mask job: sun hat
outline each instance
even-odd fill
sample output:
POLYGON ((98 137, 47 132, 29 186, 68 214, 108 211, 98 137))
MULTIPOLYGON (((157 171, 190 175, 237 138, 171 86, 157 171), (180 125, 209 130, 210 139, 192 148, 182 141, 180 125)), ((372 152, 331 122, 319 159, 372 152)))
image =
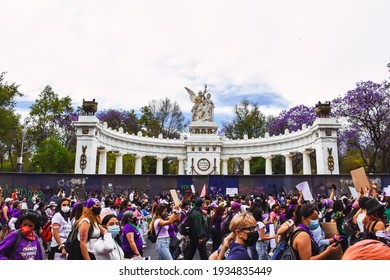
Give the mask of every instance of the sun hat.
POLYGON ((54 201, 50 201, 49 206, 49 207, 53 206, 57 206, 56 202, 54 201))
POLYGON ((382 208, 384 208, 384 205, 380 203, 379 202, 377 199, 373 198, 365 202, 364 206, 365 206, 367 211, 367 215, 369 215, 382 208))
POLYGON ((4 201, 4 203, 9 203, 7 202, 13 201, 13 199, 8 197, 8 199, 7 197, 4 201))

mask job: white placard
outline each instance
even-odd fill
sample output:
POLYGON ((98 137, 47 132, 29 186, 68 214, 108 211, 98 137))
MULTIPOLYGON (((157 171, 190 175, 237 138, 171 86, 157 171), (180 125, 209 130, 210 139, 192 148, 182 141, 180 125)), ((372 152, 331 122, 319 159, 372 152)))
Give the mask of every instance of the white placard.
POLYGON ((307 181, 299 183, 296 187, 303 195, 303 199, 307 201, 311 201, 314 200, 311 193, 308 182, 307 181))
MULTIPOLYGON (((269 236, 275 235, 275 229, 274 224, 270 223, 269 226, 269 236)), ((275 238, 271 239, 270 240, 270 247, 272 248, 276 248, 276 242, 275 238)))
POLYGON ((358 197, 358 193, 354 187, 349 186, 349 189, 353 198, 356 199, 358 197))
POLYGON ((384 193, 385 191, 385 196, 390 196, 390 186, 386 187, 384 187, 383 190, 384 193))
POLYGON ((191 185, 191 190, 193 194, 195 194, 195 190, 194 185, 191 185))
POLYGON ((181 204, 181 202, 179 198, 178 197, 177 193, 175 189, 171 189, 170 192, 174 202, 175 206, 180 206, 181 204))
POLYGON ((238 194, 238 188, 226 188, 226 195, 235 196, 233 195, 238 194))

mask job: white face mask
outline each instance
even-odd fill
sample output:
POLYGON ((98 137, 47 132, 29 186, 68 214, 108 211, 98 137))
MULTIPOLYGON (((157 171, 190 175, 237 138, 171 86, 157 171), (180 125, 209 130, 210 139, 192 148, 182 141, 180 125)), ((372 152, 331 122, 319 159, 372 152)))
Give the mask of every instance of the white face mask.
POLYGON ((61 206, 61 211, 65 213, 69 212, 70 211, 70 207, 68 206, 63 206, 62 208, 61 206))

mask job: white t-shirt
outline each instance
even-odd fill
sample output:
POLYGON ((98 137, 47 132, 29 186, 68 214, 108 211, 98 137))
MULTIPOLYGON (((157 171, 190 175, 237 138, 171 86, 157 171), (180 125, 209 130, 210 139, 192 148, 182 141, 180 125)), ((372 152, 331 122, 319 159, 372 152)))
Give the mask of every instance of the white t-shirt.
POLYGON ((257 240, 262 240, 261 237, 261 236, 260 232, 263 227, 266 233, 266 228, 264 223, 260 221, 256 223, 258 224, 257 225, 259 233, 259 239, 257 240))
POLYGON ((59 226, 58 230, 61 241, 63 243, 65 242, 72 228, 71 222, 70 218, 67 222, 64 218, 58 211, 52 218, 51 224, 52 226, 52 234, 53 234, 51 242, 51 247, 55 247, 59 245, 56 241, 54 237, 54 233, 53 226, 54 224, 58 224, 59 226))
POLYGON ((359 230, 362 234, 364 231, 363 219, 364 219, 366 215, 366 213, 362 213, 358 215, 357 218, 357 224, 359 228, 359 230))
MULTIPOLYGON (((93 248, 94 244, 100 236, 100 229, 99 229, 97 224, 96 223, 93 227, 93 230, 91 238, 90 238, 86 244, 87 246, 88 252, 94 253, 93 248)), ((80 225, 85 221, 89 224, 90 224, 90 220, 88 218, 84 218, 77 223, 80 225)), ((80 230, 77 235, 78 240, 80 241, 80 230)))

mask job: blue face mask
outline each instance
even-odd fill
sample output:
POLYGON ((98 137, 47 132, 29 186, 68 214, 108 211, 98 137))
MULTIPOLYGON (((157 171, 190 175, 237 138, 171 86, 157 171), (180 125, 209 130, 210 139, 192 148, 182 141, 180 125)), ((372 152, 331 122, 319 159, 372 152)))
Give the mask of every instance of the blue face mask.
POLYGON ((311 220, 309 226, 307 227, 311 230, 314 230, 318 228, 319 226, 319 221, 318 219, 316 220, 311 220))
POLYGON ((114 226, 109 226, 108 228, 108 232, 111 233, 112 237, 115 238, 118 234, 120 232, 120 228, 119 225, 112 225, 114 226))

